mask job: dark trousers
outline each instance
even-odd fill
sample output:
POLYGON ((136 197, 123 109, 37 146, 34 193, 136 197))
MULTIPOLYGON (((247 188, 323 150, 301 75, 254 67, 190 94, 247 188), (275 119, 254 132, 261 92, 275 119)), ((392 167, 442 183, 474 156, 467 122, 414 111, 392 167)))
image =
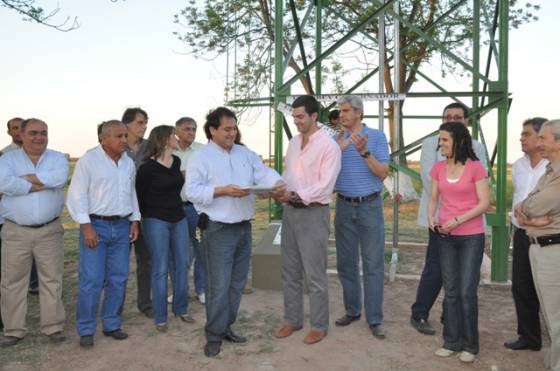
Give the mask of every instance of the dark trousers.
MULTIPOLYGON (((136 266, 137 284, 137 306, 140 311, 143 312, 152 308, 151 289, 151 256, 148 248, 145 242, 143 233, 140 231, 138 238, 134 243, 137 268, 136 266)), ((143 230, 140 227, 139 231, 143 230)))
POLYGON ((512 292, 517 315, 517 332, 519 336, 527 341, 533 346, 540 347, 542 343, 539 313, 539 301, 534 285, 529 256, 530 241, 524 229, 515 228, 513 240, 512 284, 512 292))
POLYGON ((429 240, 426 251, 425 265, 423 269, 417 291, 415 303, 411 306, 412 312, 412 318, 416 320, 428 319, 429 313, 441 290, 442 286, 442 276, 440 262, 440 256, 436 240, 437 236, 436 233, 429 229, 429 240))

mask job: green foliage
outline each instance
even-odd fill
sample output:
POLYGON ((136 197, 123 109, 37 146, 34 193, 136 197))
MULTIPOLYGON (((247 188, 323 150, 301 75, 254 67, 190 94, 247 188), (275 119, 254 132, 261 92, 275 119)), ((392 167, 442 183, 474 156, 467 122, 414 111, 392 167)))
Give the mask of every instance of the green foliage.
MULTIPOLYGON (((238 56, 234 79, 226 89, 238 92, 241 98, 259 96, 272 79, 269 67, 274 63, 272 49, 274 38, 274 0, 189 0, 187 5, 175 15, 174 22, 183 28, 174 33, 195 57, 212 59, 228 52, 238 56)), ((459 0, 401 0, 399 14, 407 23, 400 23, 401 62, 403 61, 401 81, 408 92, 416 80, 416 69, 436 57, 440 58, 442 75, 447 73, 464 74, 464 70, 446 55, 435 45, 421 38, 412 30, 411 25, 422 30, 456 56, 468 62, 471 58, 471 49, 473 27, 471 2, 467 1, 445 17, 441 16, 456 4, 459 0)), ((337 92, 344 91, 342 76, 347 80, 351 70, 358 70, 361 76, 375 67, 370 61, 377 61, 376 54, 379 47, 375 40, 377 33, 377 20, 367 25, 363 32, 352 38, 352 47, 340 49, 323 63, 323 73, 327 75, 331 91, 337 92)), ((323 23, 322 42, 324 49, 338 40, 358 23, 380 8, 381 0, 330 0, 323 10, 323 23)), ((526 23, 538 20, 539 5, 510 0, 510 26, 516 28, 526 23)), ((284 55, 288 56, 291 44, 297 39, 290 1, 285 1, 283 47, 284 55)), ((314 8, 308 21, 301 29, 307 60, 314 58, 314 23, 314 8)), ((497 0, 481 0, 482 13, 481 17, 483 40, 491 25, 497 0)), ((295 72, 302 70, 303 58, 297 47, 287 65, 295 72)), ((303 0, 293 0, 300 25, 310 2, 303 0)), ((300 79, 306 93, 313 93, 310 76, 304 76, 300 79)), ((394 42, 391 33, 386 34, 387 49, 391 48, 394 42)), ((393 23, 393 18, 387 15, 386 22, 390 27, 393 23)), ((388 62, 386 67, 393 68, 388 62)))

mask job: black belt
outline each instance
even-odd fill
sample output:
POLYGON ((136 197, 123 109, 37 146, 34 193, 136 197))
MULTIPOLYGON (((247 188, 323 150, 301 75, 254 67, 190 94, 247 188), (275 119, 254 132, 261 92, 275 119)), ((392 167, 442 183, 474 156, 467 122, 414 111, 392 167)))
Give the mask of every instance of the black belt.
POLYGON ((296 202, 289 202, 289 205, 295 208, 312 208, 328 206, 328 204, 324 204, 316 202, 308 203, 310 204, 306 205, 302 202, 300 201, 296 202))
POLYGON ((43 227, 59 219, 59 217, 58 216, 45 223, 32 225, 24 225, 16 223, 8 219, 5 220, 7 220, 22 227, 30 228, 34 228, 35 229, 43 227))
POLYGON ((244 224, 249 223, 251 222, 250 218, 249 220, 244 220, 239 222, 231 223, 227 223, 223 222, 215 221, 210 220, 211 222, 219 224, 226 226, 240 226, 244 224))
POLYGON ((94 219, 106 221, 115 221, 126 218, 130 217, 132 214, 131 212, 130 214, 123 216, 118 215, 104 216, 99 215, 95 214, 91 214, 88 216, 92 219, 94 219))
POLYGON ((380 192, 375 192, 371 194, 366 196, 356 197, 348 197, 343 195, 339 193, 338 192, 337 197, 345 201, 353 203, 360 203, 374 200, 379 196, 380 192))
POLYGON ((542 247, 555 244, 560 244, 560 234, 553 234, 555 235, 550 235, 535 237, 529 237, 529 239, 531 243, 540 245, 542 247))

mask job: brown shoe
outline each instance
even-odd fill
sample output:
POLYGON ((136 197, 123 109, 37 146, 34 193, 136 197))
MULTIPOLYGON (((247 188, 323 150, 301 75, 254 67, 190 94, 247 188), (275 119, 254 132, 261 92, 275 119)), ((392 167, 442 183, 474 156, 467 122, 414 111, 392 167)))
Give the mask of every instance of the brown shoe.
POLYGON ((284 338, 289 336, 303 327, 301 326, 296 326, 288 324, 284 324, 277 330, 276 335, 277 338, 284 338))
POLYGON ((308 334, 306 335, 304 339, 304 343, 309 344, 314 344, 320 341, 325 337, 327 336, 327 331, 322 331, 310 330, 308 334))

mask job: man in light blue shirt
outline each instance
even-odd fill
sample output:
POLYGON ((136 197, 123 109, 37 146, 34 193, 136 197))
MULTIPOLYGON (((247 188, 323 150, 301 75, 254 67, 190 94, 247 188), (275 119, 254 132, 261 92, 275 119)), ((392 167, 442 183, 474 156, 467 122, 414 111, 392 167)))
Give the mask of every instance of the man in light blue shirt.
POLYGON ((202 231, 202 257, 206 272, 206 308, 207 322, 205 328, 207 343, 203 351, 207 357, 215 357, 220 353, 222 340, 236 343, 245 343, 247 338, 234 333, 231 327, 236 319, 244 286, 248 275, 252 238, 250 221, 255 211, 255 198, 247 189, 254 185, 272 188, 276 185, 281 189, 281 177, 277 172, 265 166, 257 155, 246 147, 234 143, 237 132, 237 119, 234 113, 225 107, 219 107, 207 115, 204 131, 210 142, 193 154, 187 168, 186 195, 201 215, 199 225, 202 231))
POLYGON ((0 202, 0 215, 5 221, 1 232, 3 245, 1 298, 0 304, 4 326, 4 337, 0 343, 0 347, 9 347, 19 342, 26 334, 25 322, 27 303, 27 292, 32 259, 34 258, 38 267, 41 313, 41 332, 47 335, 52 342, 57 343, 64 341, 63 327, 65 319, 64 307, 61 299, 63 270, 63 230, 60 219, 64 201, 63 188, 67 182, 69 165, 66 157, 61 153, 47 149, 48 139, 48 127, 43 121, 36 119, 23 120, 20 130, 23 143, 22 148, 11 151, 0 157, 0 192, 3 196, 0 202))

